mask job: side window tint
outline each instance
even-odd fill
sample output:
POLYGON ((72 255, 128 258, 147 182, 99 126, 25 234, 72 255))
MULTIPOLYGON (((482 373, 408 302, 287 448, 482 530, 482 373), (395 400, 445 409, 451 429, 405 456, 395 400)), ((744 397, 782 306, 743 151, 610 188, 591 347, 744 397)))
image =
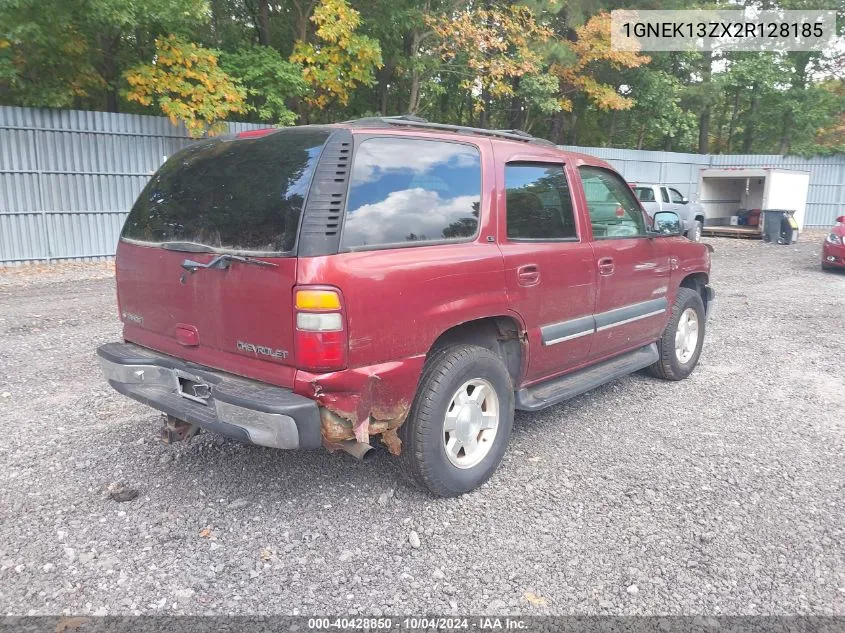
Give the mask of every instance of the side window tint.
POLYGON ((645 222, 639 204, 629 186, 616 174, 606 169, 582 165, 579 169, 594 235, 596 239, 607 238, 632 237, 646 234, 645 222))
POLYGON ((505 165, 507 236, 512 239, 530 239, 545 240, 577 238, 574 216, 569 188, 562 166, 536 163, 513 163, 505 165))
POLYGON ((406 246, 412 243, 472 238, 478 231, 481 191, 481 168, 479 150, 474 147, 457 143, 399 138, 372 138, 364 141, 356 148, 341 243, 341 248, 362 248, 387 245, 406 246))
POLYGON ((660 188, 662 200, 665 203, 669 203, 670 201, 669 193, 665 187, 660 188))
POLYGON ((670 188, 669 191, 672 203, 683 203, 683 197, 681 193, 674 189, 670 188))

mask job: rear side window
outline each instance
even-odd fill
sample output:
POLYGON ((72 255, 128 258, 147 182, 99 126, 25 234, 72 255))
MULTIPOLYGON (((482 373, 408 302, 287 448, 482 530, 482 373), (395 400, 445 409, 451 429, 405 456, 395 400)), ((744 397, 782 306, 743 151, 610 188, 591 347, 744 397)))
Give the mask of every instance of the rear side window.
POLYGON ((383 137, 364 140, 355 150, 348 201, 341 242, 341 249, 361 249, 386 246, 404 246, 436 241, 469 239, 477 234, 481 195, 481 168, 479 150, 472 146, 449 142, 383 137))
POLYGON ((511 239, 553 240, 558 239, 573 239, 577 237, 571 198, 567 181, 562 166, 538 163, 512 163, 505 166, 507 235, 511 239))
POLYGON ((662 201, 665 203, 669 203, 670 201, 669 194, 666 188, 662 187, 660 188, 662 201))
POLYGON ((171 157, 152 178, 132 209, 124 226, 121 238, 145 244, 180 243, 217 251, 280 254, 291 253, 295 246, 300 214, 321 149, 330 134, 329 130, 316 128, 290 128, 252 139, 227 139, 199 142, 171 157))

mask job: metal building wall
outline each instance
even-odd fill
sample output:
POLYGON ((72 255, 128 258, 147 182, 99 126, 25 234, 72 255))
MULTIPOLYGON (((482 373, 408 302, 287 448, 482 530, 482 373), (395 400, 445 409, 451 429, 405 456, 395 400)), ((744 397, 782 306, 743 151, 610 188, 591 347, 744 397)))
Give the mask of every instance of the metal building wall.
MULTIPOLYGON (((113 255, 123 221, 140 191, 165 158, 191 142, 184 127, 173 127, 166 118, 97 112, 0 107, 0 264, 14 264, 27 262, 101 258, 113 255)), ((261 126, 234 123, 228 129, 234 132, 261 126)))
POLYGON ((808 158, 793 156, 767 155, 711 155, 711 163, 712 167, 770 167, 810 171, 810 179, 805 218, 805 227, 826 227, 832 225, 836 217, 845 214, 845 155, 819 156, 808 158))
MULTIPOLYGON (((97 112, 0 107, 0 264, 112 257, 119 232, 130 207, 151 175, 169 155, 191 142, 184 127, 174 128, 166 118, 97 112)), ((761 155, 704 155, 666 152, 565 146, 565 149, 587 153, 607 160, 631 182, 666 182, 692 198, 696 196, 700 169, 714 166, 774 167, 809 170, 811 175, 805 226, 826 226, 845 211, 845 156, 804 158, 761 155)), ((230 122, 230 133, 263 126, 230 122)))
POLYGON ((690 199, 696 199, 698 189, 700 169, 710 167, 710 155, 641 150, 567 146, 560 146, 565 149, 589 154, 607 161, 630 182, 665 183, 676 188, 690 199))
POLYGON ((804 227, 826 227, 831 225, 836 217, 845 214, 845 155, 807 157, 768 155, 709 155, 606 148, 590 148, 562 146, 566 149, 590 154, 608 161, 630 182, 664 182, 673 186, 692 199, 697 199, 700 169, 714 167, 766 167, 810 171, 810 179, 804 227))

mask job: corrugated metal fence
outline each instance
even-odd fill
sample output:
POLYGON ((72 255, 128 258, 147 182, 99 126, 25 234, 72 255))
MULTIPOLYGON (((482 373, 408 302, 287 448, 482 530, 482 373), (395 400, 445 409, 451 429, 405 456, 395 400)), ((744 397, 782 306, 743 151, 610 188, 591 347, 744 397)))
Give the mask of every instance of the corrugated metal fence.
MULTIPOLYGON (((191 142, 184 128, 174 128, 166 118, 96 112, 0 107, 0 264, 109 257, 113 255, 119 231, 132 204, 150 176, 168 156, 191 142)), ((806 226, 826 226, 845 210, 845 156, 804 158, 774 156, 706 155, 600 148, 566 148, 592 154, 611 162, 628 180, 666 182, 690 196, 696 195, 700 168, 715 166, 762 166, 809 170, 811 174, 806 226)), ((231 133, 261 127, 250 124, 230 123, 231 133)))
MULTIPOLYGON (((166 118, 97 112, 0 107, 0 263, 99 258, 113 256, 120 229, 132 204, 149 178, 168 156, 191 142, 184 127, 174 128, 166 118)), ((259 127, 254 125, 233 123, 229 127, 232 132, 259 127)))

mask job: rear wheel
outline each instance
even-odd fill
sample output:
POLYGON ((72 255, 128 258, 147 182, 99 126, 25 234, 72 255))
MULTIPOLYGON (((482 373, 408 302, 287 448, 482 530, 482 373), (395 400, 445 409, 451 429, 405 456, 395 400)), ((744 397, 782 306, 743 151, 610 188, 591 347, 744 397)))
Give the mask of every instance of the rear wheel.
POLYGON ((472 345, 460 344, 438 350, 426 363, 415 400, 408 418, 398 431, 403 443, 400 459, 405 473, 418 484, 437 496, 452 497, 472 490, 486 481, 497 468, 505 452, 513 424, 514 402, 513 386, 507 369, 501 359, 486 348, 472 345))
POLYGON ((670 320, 657 344, 660 357, 650 368, 653 375, 668 380, 682 380, 691 374, 699 360, 705 333, 705 313, 703 301, 698 292, 690 288, 680 287, 677 293, 670 320))

